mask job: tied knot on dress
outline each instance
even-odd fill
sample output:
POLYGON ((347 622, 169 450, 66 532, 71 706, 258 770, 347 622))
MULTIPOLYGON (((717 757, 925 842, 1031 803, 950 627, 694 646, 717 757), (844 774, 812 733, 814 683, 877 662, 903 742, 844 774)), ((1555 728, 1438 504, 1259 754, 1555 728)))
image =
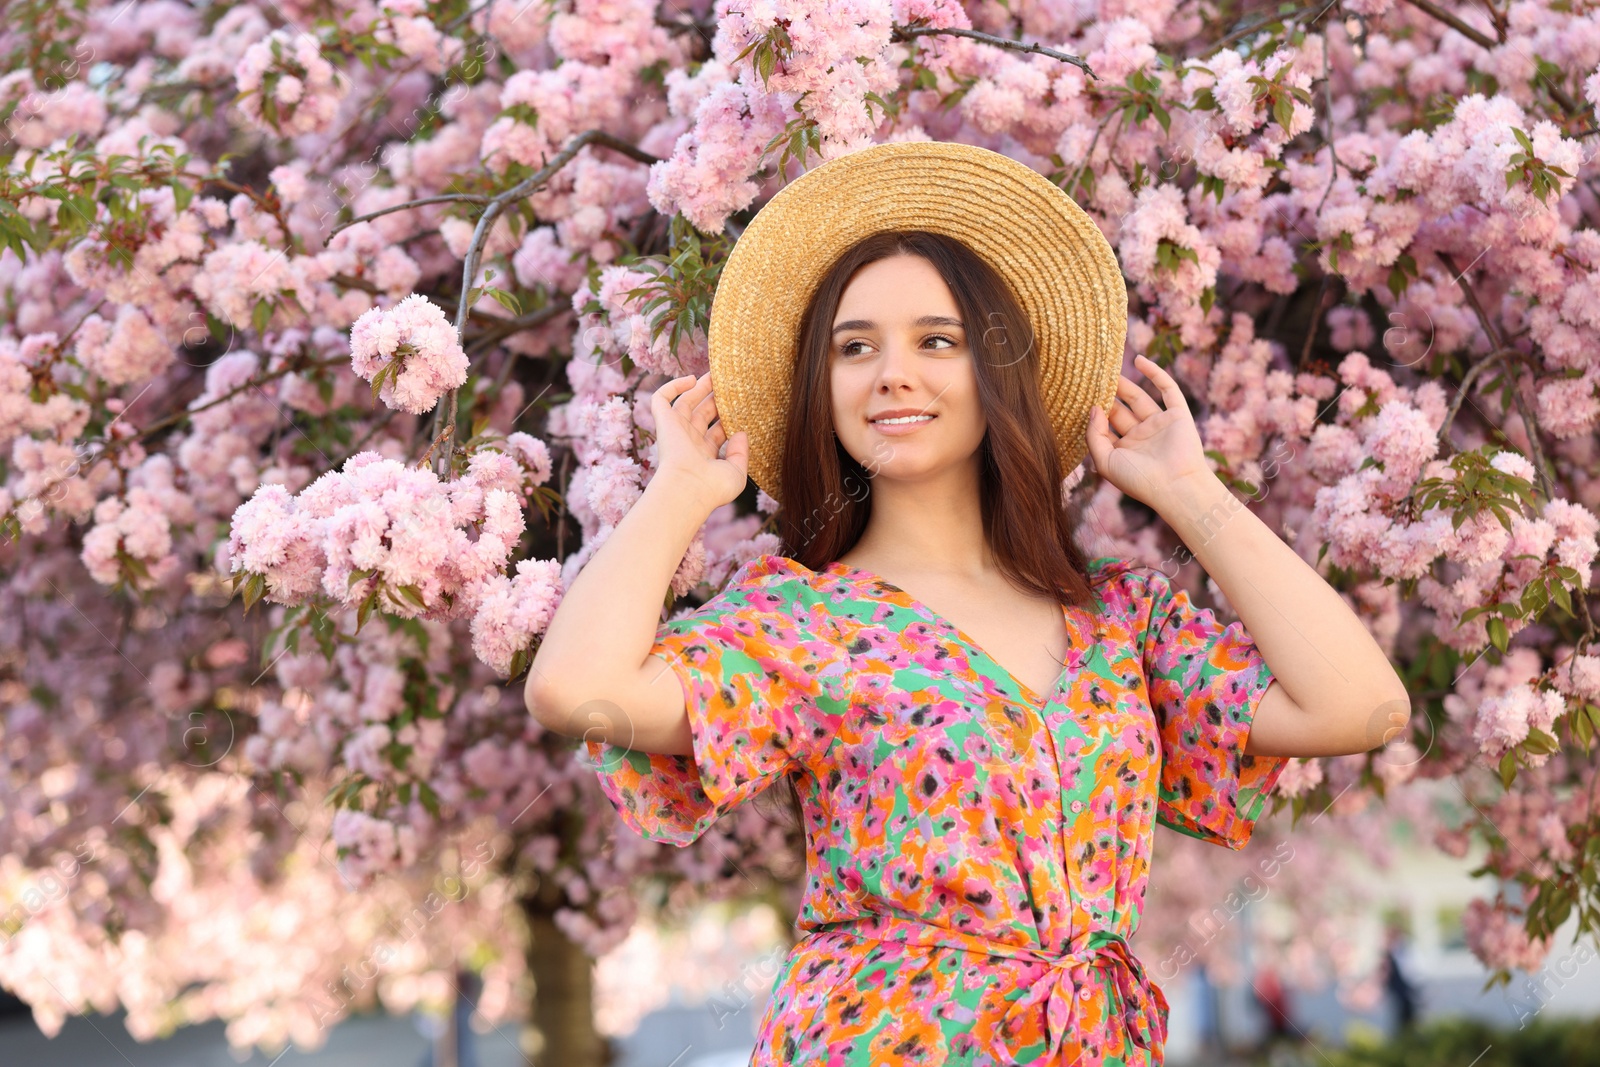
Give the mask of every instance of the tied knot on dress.
POLYGON ((973 953, 1048 965, 1050 969, 1011 1003, 992 1034, 990 1052, 996 1063, 1010 1067, 1015 1063, 1012 1045, 1033 1010, 1044 1007, 1047 1046, 1044 1058, 1029 1061, 1054 1067, 1089 1066, 1103 1062, 1103 1054, 1084 1056, 1091 1044, 1103 1050, 1108 1028, 1122 1022, 1130 1045, 1148 1050, 1156 1064, 1163 1063, 1168 1006, 1162 991, 1148 981, 1144 970, 1123 936, 1111 930, 1092 930, 1075 939, 1064 954, 1056 956, 1037 948, 1005 942, 971 932, 948 929, 907 916, 873 913, 818 928, 847 931, 854 936, 888 943, 952 948, 973 953), (1103 987, 1096 972, 1102 970, 1110 974, 1111 1006, 1101 1019, 1090 1010, 1103 987))
POLYGON ((1042 1063, 1077 1064, 1089 1044, 1103 1045, 1103 1028, 1097 1025, 1087 1008, 1094 995, 1097 969, 1106 971, 1111 980, 1115 1017, 1123 1021, 1130 1044, 1153 1052, 1158 1063, 1165 1044, 1168 1005, 1161 990, 1148 982, 1142 966, 1121 935, 1109 930, 1094 930, 1061 956, 1023 952, 1015 953, 1016 957, 1048 964, 1053 970, 1032 984, 1011 1006, 996 1032, 992 1050, 999 1063, 1011 1063, 1004 1035, 1013 1030, 1013 1020, 1044 1004, 1047 1024, 1047 1049, 1042 1063))

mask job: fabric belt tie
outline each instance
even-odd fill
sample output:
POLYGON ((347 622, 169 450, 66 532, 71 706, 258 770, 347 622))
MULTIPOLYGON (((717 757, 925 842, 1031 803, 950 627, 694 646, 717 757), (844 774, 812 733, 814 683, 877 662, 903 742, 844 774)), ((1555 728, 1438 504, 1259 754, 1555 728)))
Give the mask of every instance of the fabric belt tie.
POLYGON ((1148 981, 1142 966, 1121 935, 1109 930, 1094 930, 1077 939, 1067 953, 1056 956, 1032 947, 1013 945, 919 921, 886 914, 875 914, 855 920, 825 924, 820 930, 839 930, 875 941, 951 948, 1049 965, 1053 972, 1032 983, 1008 1008, 991 1042, 990 1052, 1001 1065, 1014 1062, 1004 1039, 1011 1023, 1042 1003, 1046 1013, 1048 1041, 1044 1063, 1076 1063, 1088 1042, 1099 1036, 1085 1012, 1078 1010, 1078 997, 1094 988, 1094 969, 1108 970, 1116 1002, 1110 1017, 1122 1018, 1130 1044, 1151 1051, 1156 1064, 1164 1063, 1168 1005, 1163 992, 1148 981))

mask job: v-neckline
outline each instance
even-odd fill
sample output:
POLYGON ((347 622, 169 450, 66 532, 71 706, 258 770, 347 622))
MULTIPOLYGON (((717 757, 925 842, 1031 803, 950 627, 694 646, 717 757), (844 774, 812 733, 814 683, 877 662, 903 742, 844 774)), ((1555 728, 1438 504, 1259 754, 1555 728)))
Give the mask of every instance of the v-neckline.
MULTIPOLYGON (((958 642, 990 664, 1037 710, 1043 710, 1059 691, 1067 669, 1064 663, 1047 699, 1042 697, 979 645, 955 624, 895 584, 870 571, 835 560, 824 568, 840 571, 843 576, 870 581, 898 593, 915 609, 945 628, 958 642)), ((1067 608, 1062 606, 1062 619, 1070 641, 1072 628, 1067 608)))

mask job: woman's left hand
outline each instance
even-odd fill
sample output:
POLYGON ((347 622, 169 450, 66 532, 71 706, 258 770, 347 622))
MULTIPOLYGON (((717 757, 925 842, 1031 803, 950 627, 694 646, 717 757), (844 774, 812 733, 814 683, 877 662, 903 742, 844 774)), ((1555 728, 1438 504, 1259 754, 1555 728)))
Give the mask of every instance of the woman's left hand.
POLYGON ((1163 514, 1163 506, 1180 483, 1193 476, 1215 476, 1208 462, 1196 424, 1176 381, 1163 369, 1143 355, 1135 355, 1134 365, 1157 386, 1163 403, 1158 404, 1141 386, 1119 373, 1117 393, 1110 406, 1109 421, 1105 409, 1093 407, 1087 432, 1088 449, 1098 472, 1122 492, 1163 514))

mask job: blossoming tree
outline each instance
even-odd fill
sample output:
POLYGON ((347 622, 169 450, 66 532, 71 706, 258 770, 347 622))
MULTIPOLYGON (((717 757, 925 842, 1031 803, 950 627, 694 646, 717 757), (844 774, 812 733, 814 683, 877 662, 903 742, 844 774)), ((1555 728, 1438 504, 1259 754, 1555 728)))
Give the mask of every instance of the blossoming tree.
MULTIPOLYGON (((18 0, 1 30, 0 271, 7 293, 0 325, 0 657, 0 977, 51 1028, 75 1010, 124 1008, 141 1037, 193 1020, 224 1017, 237 1044, 313 1043, 354 1005, 442 1005, 465 968, 485 979, 477 1010, 488 1021, 531 1017, 551 1062, 598 1062, 586 960, 620 943, 642 902, 779 892, 795 880, 795 829, 748 808, 681 851, 621 832, 577 746, 530 721, 514 687, 567 583, 635 501, 654 470, 649 393, 667 378, 706 370, 705 327, 721 262, 763 200, 806 167, 881 140, 938 138, 992 146, 1047 173, 1092 214, 1116 249, 1130 286, 1129 346, 1171 367, 1190 393, 1218 473, 1348 595, 1410 679, 1418 726, 1373 754, 1296 762, 1280 781, 1271 841, 1321 856, 1328 827, 1360 827, 1372 842, 1399 812, 1450 854, 1483 849, 1486 894, 1467 914, 1469 944, 1498 975, 1539 964, 1563 922, 1600 930, 1600 811, 1595 802, 1600 660, 1592 649, 1600 362, 1600 200, 1595 191, 1600 14, 1566 3, 1328 0, 1287 12, 1275 4, 744 0, 658 4, 635 0, 307 0, 193 4, 172 0, 18 0)), ((1169 530, 1082 467, 1064 484, 1090 554, 1122 554, 1200 581, 1169 530)), ((770 498, 756 492, 714 514, 682 562, 668 598, 708 596, 747 558, 777 549, 770 498)), ((1148 938, 1175 960, 1190 900, 1158 879, 1148 938)), ((1260 859, 1172 842, 1170 862, 1243 873, 1260 859)), ((1293 883, 1308 908, 1327 882, 1304 860, 1293 883)))

